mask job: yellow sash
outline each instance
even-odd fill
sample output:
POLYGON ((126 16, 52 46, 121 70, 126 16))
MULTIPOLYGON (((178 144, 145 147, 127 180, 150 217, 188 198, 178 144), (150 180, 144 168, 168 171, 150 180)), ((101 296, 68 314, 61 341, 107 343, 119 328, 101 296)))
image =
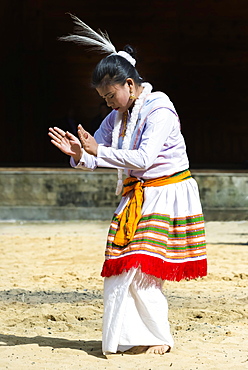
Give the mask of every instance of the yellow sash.
POLYGON ((119 246, 125 246, 132 240, 134 235, 137 228, 138 223, 141 217, 141 212, 143 201, 143 187, 162 186, 179 182, 191 178, 191 174, 189 170, 184 170, 186 171, 179 172, 172 175, 153 179, 149 180, 143 182, 134 177, 129 177, 125 179, 124 184, 124 188, 122 196, 124 196, 133 189, 133 193, 131 197, 123 211, 118 217, 119 223, 119 227, 116 233, 113 243, 119 246))

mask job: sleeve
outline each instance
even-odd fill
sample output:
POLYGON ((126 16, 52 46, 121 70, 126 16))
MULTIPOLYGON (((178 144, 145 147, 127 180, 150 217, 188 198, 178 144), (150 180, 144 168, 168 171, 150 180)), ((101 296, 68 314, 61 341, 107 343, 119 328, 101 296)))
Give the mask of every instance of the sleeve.
POLYGON ((114 111, 112 111, 102 122, 98 130, 95 132, 94 137, 98 144, 103 145, 107 147, 110 147, 112 143, 112 133, 114 125, 116 112, 114 111))
POLYGON ((70 159, 70 163, 71 167, 78 169, 87 170, 85 171, 91 170, 93 171, 97 166, 97 159, 95 156, 91 155, 84 151, 83 150, 83 154, 79 162, 76 164, 72 156, 70 159))
MULTIPOLYGON (((104 119, 99 128, 95 133, 94 136, 95 139, 99 145, 99 146, 103 146, 110 147, 112 142, 112 133, 115 120, 115 116, 116 112, 113 111, 104 119)), ((84 151, 83 150, 83 155, 77 165, 72 157, 70 159, 70 165, 75 168, 77 169, 88 170, 92 170, 92 171, 98 166, 97 159, 95 156, 91 155, 84 151)))
POLYGON ((152 166, 166 142, 167 139, 174 127, 175 117, 173 113, 168 109, 164 107, 155 110, 147 116, 145 127, 142 136, 140 144, 138 149, 130 150, 115 149, 110 147, 99 145, 97 156, 97 166, 104 167, 135 170, 133 169, 141 169, 145 170, 152 166))

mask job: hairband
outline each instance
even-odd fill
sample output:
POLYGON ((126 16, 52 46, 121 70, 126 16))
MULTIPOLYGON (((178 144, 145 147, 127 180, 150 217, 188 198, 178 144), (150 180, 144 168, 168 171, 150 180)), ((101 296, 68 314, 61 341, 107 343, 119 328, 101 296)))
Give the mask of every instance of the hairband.
MULTIPOLYGON (((125 51, 120 51, 116 53, 116 54, 121 56, 125 58, 127 60, 135 67, 136 61, 130 54, 125 51)), ((114 52, 113 54, 115 54, 114 52)))

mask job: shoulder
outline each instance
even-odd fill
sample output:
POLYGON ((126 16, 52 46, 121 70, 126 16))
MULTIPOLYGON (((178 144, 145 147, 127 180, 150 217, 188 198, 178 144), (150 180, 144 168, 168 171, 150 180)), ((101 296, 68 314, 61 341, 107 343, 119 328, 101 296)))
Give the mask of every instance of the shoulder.
POLYGON ((153 92, 147 95, 143 105, 143 109, 146 113, 150 113, 155 110, 157 109, 166 108, 170 110, 174 113, 176 114, 176 111, 174 106, 170 99, 165 93, 159 91, 157 92, 153 92))
POLYGON ((115 120, 117 112, 113 110, 113 111, 110 112, 103 120, 100 127, 102 126, 103 127, 113 127, 114 125, 115 120))
POLYGON ((104 143, 105 145, 110 143, 111 142, 112 132, 114 127, 116 112, 114 111, 112 111, 104 118, 100 125, 98 129, 95 133, 94 136, 98 143, 104 143))
POLYGON ((152 92, 149 94, 147 96, 145 100, 144 105, 156 105, 160 104, 162 106, 173 106, 173 104, 170 99, 165 93, 158 91, 156 92, 152 92))

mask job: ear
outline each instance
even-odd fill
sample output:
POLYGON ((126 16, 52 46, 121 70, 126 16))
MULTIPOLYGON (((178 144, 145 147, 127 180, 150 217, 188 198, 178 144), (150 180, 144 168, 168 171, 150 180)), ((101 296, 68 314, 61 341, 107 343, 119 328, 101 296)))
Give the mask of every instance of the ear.
POLYGON ((127 78, 127 80, 126 81, 129 87, 134 87, 135 86, 134 81, 132 78, 127 78))

